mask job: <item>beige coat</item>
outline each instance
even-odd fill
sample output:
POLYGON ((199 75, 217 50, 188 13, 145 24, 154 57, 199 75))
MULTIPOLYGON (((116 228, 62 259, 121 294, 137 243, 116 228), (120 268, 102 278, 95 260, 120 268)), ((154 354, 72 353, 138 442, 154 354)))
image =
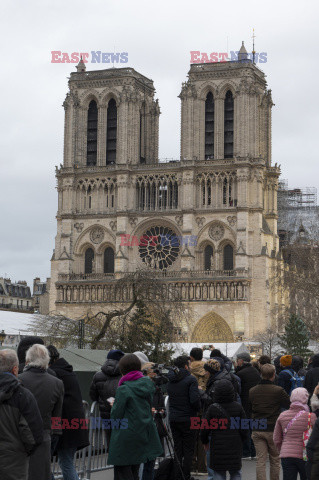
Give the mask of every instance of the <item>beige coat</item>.
POLYGON ((197 379, 199 387, 204 390, 206 390, 206 386, 209 376, 208 372, 204 369, 204 366, 205 362, 201 361, 192 361, 190 365, 190 371, 193 376, 197 379))

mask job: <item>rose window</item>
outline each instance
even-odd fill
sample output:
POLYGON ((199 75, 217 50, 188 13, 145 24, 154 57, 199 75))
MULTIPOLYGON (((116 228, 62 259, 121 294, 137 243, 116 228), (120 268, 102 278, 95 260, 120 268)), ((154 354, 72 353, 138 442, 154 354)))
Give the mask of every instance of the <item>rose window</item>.
POLYGON ((161 226, 155 226, 147 230, 141 238, 139 246, 139 254, 143 262, 150 267, 159 270, 164 270, 171 266, 178 256, 180 251, 180 244, 179 239, 171 229, 161 226))

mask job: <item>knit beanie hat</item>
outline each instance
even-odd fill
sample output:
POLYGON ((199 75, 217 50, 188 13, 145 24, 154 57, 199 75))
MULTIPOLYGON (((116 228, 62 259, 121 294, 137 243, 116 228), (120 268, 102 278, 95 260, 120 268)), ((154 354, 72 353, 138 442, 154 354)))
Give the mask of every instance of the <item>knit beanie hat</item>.
POLYGON ((308 391, 305 388, 299 387, 293 390, 290 397, 291 403, 293 403, 298 402, 303 404, 307 404, 309 396, 309 395, 308 391))
POLYGON ((141 363, 141 365, 145 365, 144 364, 149 362, 149 361, 148 357, 142 352, 139 351, 135 352, 133 354, 138 357, 141 363))
POLYGON ((209 359, 204 365, 204 369, 210 373, 214 374, 215 373, 220 371, 221 367, 219 362, 215 359, 209 359))
POLYGON ((116 349, 114 350, 110 350, 107 355, 107 359, 111 359, 113 360, 120 361, 120 359, 126 354, 120 350, 116 349))
POLYGON ((282 357, 281 355, 280 361, 280 365, 284 367, 286 367, 291 366, 292 362, 292 356, 290 355, 283 355, 282 357))

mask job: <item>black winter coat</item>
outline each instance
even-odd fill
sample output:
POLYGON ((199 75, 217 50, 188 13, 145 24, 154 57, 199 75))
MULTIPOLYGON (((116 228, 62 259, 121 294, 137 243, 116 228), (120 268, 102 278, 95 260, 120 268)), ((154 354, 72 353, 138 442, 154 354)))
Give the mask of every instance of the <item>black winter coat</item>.
POLYGON ((31 392, 22 386, 16 377, 9 373, 0 373, 0 478, 7 480, 27 480, 28 474, 28 456, 34 449, 38 445, 42 443, 43 439, 43 425, 41 416, 35 399, 31 392))
MULTIPOLYGON (((27 366, 22 374, 19 375, 22 385, 29 389, 33 394, 37 402, 42 418, 44 430, 51 431, 51 417, 61 417, 64 392, 63 382, 57 378, 47 373, 47 371, 41 368, 31 366, 27 366)), ((53 432, 61 435, 61 430, 57 429, 53 432)))
POLYGON ((309 395, 309 399, 313 394, 313 392, 319 381, 319 367, 314 367, 307 371, 304 383, 304 388, 308 389, 309 395))
POLYGON ((313 428, 312 433, 307 444, 307 454, 308 458, 307 467, 309 475, 309 480, 317 480, 319 477, 319 419, 317 419, 313 428))
POLYGON ((101 371, 95 374, 90 388, 90 396, 93 401, 98 401, 99 405, 101 418, 106 419, 110 419, 111 405, 106 401, 110 397, 115 397, 116 392, 118 387, 118 383, 122 376, 119 370, 118 366, 119 362, 115 360, 111 359, 107 359, 101 368, 101 371))
POLYGON ((202 428, 201 433, 201 440, 203 444, 207 444, 210 438, 210 467, 217 471, 236 471, 241 469, 242 461, 242 442, 247 438, 249 430, 247 429, 230 428, 231 424, 230 416, 236 418, 236 423, 238 423, 238 419, 245 419, 246 415, 242 407, 238 402, 234 401, 234 390, 230 382, 226 380, 222 380, 216 387, 215 394, 216 403, 212 404, 208 409, 204 417, 208 423, 205 427, 210 426, 210 419, 228 419, 228 423, 226 429, 222 429, 220 423, 217 429, 202 428), (220 408, 224 410, 227 415, 222 412, 220 408))
POLYGON ((73 429, 69 428, 64 428, 62 431, 62 436, 59 440, 57 448, 71 448, 81 449, 89 445, 88 432, 88 426, 85 422, 85 417, 81 392, 76 375, 73 371, 73 367, 63 358, 60 358, 51 365, 52 370, 56 373, 58 379, 62 380, 64 387, 64 394, 62 410, 62 419, 66 419, 65 426, 68 427, 73 419, 74 425, 78 425, 78 428, 73 429))
POLYGON ((259 372, 249 363, 245 363, 241 367, 237 367, 235 373, 240 378, 241 382, 241 393, 240 395, 242 403, 242 406, 247 416, 250 417, 250 413, 249 394, 250 389, 255 386, 260 382, 261 378, 259 372))
POLYGON ((200 396, 198 388, 198 383, 195 377, 187 370, 183 368, 180 368, 179 373, 169 372, 167 376, 169 379, 167 386, 167 391, 169 398, 169 420, 176 422, 189 422, 191 417, 195 416, 200 409, 200 396))

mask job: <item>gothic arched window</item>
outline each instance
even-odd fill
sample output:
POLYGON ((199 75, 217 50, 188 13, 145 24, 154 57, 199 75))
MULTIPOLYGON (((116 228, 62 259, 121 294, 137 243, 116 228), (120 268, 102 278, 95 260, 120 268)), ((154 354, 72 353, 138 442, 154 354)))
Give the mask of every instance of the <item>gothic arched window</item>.
POLYGON ((140 112, 140 163, 144 164, 145 163, 146 163, 146 115, 146 110, 145 103, 144 101, 140 112))
POLYGON ((87 121, 87 164, 88 166, 92 165, 96 165, 97 161, 97 143, 98 121, 98 111, 96 101, 92 100, 89 105, 87 121))
POLYGON ((213 96, 210 91, 207 95, 205 103, 205 159, 214 158, 214 100, 213 96))
POLYGON ((117 135, 117 108, 115 100, 113 98, 108 102, 107 115, 107 133, 106 156, 106 164, 111 164, 116 162, 117 135))
POLYGON ((234 268, 233 248, 233 247, 229 244, 224 247, 223 257, 224 269, 225 270, 233 270, 234 268))
POLYGON ((85 252, 85 274, 89 274, 93 273, 93 272, 94 252, 92 248, 88 248, 85 252))
POLYGON ((227 91, 224 104, 224 158, 233 158, 233 149, 234 127, 234 103, 233 96, 231 91, 227 91))
POLYGON ((104 273, 114 273, 114 251, 111 247, 107 247, 104 251, 104 273))
POLYGON ((207 270, 211 270, 213 265, 213 248, 211 245, 207 245, 205 248, 204 253, 204 269, 207 270))

